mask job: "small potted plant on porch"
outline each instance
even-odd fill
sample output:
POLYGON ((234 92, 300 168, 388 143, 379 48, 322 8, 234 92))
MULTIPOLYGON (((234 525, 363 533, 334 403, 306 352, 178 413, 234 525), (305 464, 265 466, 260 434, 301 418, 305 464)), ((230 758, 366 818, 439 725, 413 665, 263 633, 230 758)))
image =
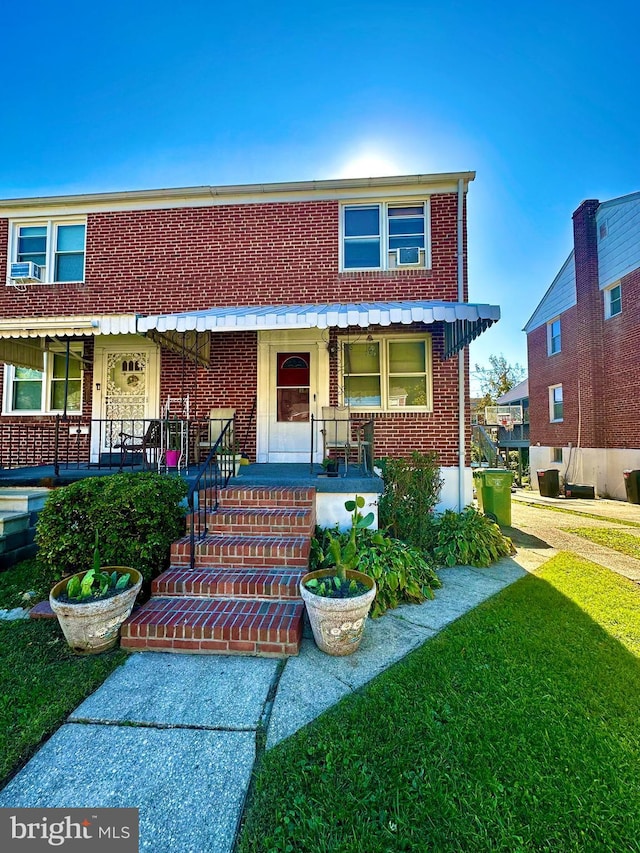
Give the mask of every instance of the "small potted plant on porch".
MULTIPOLYGON (((328 559, 334 564, 330 567, 307 573, 301 580, 301 594, 306 606, 315 641, 321 650, 335 656, 351 654, 356 651, 360 644, 367 616, 376 594, 376 583, 371 577, 354 569, 358 560, 358 532, 373 524, 374 516, 371 512, 363 517, 360 511, 365 505, 364 497, 356 495, 355 499, 346 501, 344 505, 346 510, 351 513, 351 527, 345 543, 339 534, 329 536, 328 559)), ((320 562, 324 562, 323 554, 320 562)))
POLYGON ((54 586, 50 593, 49 601, 52 610, 57 617, 65 637, 70 647, 79 654, 92 654, 102 652, 116 645, 120 627, 130 614, 141 587, 143 578, 141 572, 133 568, 118 566, 101 567, 98 545, 98 533, 94 550, 92 568, 63 579, 54 586))
POLYGON ((237 442, 234 442, 233 447, 219 449, 216 453, 216 457, 220 472, 224 477, 231 476, 238 476, 240 467, 242 462, 242 455, 239 450, 237 442))
POLYGON ((328 477, 337 477, 339 469, 339 460, 330 457, 326 457, 322 460, 321 464, 324 471, 328 477))

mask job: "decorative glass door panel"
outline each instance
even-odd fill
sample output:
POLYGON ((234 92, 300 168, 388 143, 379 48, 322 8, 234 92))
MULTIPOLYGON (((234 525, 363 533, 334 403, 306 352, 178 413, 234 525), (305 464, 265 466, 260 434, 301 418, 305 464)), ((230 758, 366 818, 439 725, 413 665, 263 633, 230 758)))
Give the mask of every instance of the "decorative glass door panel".
POLYGON ((148 379, 149 353, 144 351, 108 353, 106 359, 106 373, 104 407, 104 416, 107 422, 104 434, 104 444, 108 449, 120 443, 119 432, 124 431, 141 437, 145 430, 144 420, 148 409, 148 379))
POLYGON ((280 346, 271 347, 270 363, 270 400, 268 460, 279 462, 303 462, 309 459, 311 442, 310 433, 310 417, 315 405, 315 386, 314 369, 311 351, 287 350, 280 346))

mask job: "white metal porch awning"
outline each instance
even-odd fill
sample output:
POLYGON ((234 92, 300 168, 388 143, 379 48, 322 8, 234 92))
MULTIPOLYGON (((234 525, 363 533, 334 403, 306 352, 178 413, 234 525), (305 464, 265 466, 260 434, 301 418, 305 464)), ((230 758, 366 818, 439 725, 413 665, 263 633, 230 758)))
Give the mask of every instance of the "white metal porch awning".
POLYGON ((138 317, 137 326, 139 332, 206 332, 278 330, 313 328, 336 328, 381 326, 444 323, 451 327, 447 340, 445 357, 449 357, 462 348, 500 318, 499 306, 473 303, 428 301, 396 301, 391 302, 336 303, 297 305, 231 307, 212 308, 207 310, 138 317))
POLYGON ((35 317, 27 317, 0 319, 0 361, 38 370, 44 370, 45 339, 80 337, 99 335, 108 335, 131 334, 136 332, 136 318, 134 314, 127 315, 95 315, 35 317))

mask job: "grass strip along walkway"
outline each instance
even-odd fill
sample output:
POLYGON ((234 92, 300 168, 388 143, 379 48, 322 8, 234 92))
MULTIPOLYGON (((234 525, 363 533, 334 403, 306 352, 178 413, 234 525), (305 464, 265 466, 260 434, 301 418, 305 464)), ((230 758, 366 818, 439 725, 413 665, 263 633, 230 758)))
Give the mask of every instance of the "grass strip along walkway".
POLYGON ((238 850, 242 853, 370 853, 446 851, 640 851, 640 589, 628 580, 574 555, 564 553, 465 616, 352 697, 264 756, 238 850))
POLYGON ((581 527, 577 528, 565 528, 566 532, 576 535, 595 543, 617 551, 626 555, 640 560, 640 537, 614 529, 602 528, 590 528, 581 527))
MULTIPOLYGON (((96 689, 114 669, 126 659, 127 654, 119 649, 96 656, 78 657, 69 649, 56 620, 27 621, 0 621, 0 787, 28 760, 43 739, 50 735, 79 703, 96 689)), ((42 587, 35 561, 26 561, 8 571, 0 573, 0 609, 11 609, 24 605, 23 594, 29 590, 36 592, 30 603, 45 598, 49 592, 42 587)))

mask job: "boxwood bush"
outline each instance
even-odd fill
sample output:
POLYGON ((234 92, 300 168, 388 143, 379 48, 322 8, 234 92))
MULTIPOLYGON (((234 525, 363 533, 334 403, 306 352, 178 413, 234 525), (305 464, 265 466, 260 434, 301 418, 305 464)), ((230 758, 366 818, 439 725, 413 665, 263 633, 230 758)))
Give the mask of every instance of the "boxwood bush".
POLYGON ((129 565, 139 570, 147 582, 168 566, 171 543, 184 533, 186 508, 183 502, 187 489, 185 481, 177 477, 169 477, 152 472, 118 474, 97 478, 88 478, 52 491, 39 517, 36 534, 38 549, 37 559, 44 576, 53 583, 61 577, 91 568, 97 530, 101 565, 129 565))

